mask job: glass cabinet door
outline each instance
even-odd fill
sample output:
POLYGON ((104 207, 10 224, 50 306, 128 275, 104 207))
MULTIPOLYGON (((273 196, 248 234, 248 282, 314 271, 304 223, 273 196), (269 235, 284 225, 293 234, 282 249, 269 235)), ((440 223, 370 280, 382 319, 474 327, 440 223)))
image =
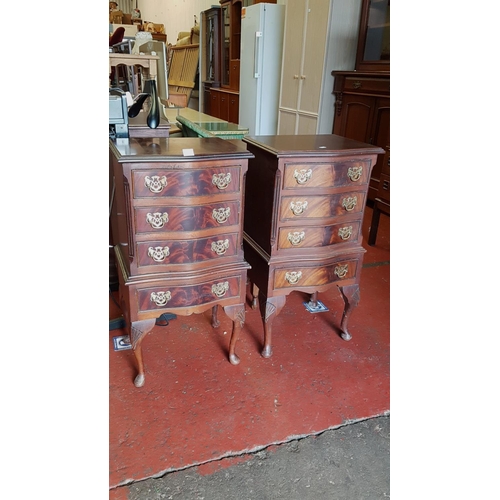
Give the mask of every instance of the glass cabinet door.
POLYGON ((221 4, 221 16, 222 20, 221 24, 222 32, 222 46, 221 77, 221 85, 224 86, 229 87, 230 82, 229 78, 230 66, 230 2, 225 4, 221 4))
POLYGON ((389 71, 390 67, 390 0, 363 0, 357 54, 356 69, 360 71, 389 71))

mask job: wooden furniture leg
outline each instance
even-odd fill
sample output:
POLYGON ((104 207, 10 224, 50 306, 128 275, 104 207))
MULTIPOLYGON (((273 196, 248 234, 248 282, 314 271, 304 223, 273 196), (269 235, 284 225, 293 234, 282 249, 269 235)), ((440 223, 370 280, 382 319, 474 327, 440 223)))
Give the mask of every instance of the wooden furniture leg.
POLYGON ((233 322, 233 327, 231 336, 230 340, 229 351, 229 360, 232 365, 236 365, 240 363, 240 359, 235 352, 235 348, 240 332, 245 320, 245 308, 244 304, 237 304, 239 305, 228 306, 224 306, 223 309, 226 314, 233 322))
POLYGON ((373 246, 375 243, 377 235, 380 217, 381 212, 376 201, 375 201, 373 209, 372 218, 369 233, 368 241, 368 245, 373 246))
POLYGON ((274 318, 278 315, 285 304, 286 300, 286 296, 275 296, 277 297, 268 298, 261 301, 261 312, 264 325, 264 346, 261 355, 265 358, 270 358, 272 355, 272 348, 271 344, 272 336, 272 325, 274 318))
POLYGON ((217 328, 220 326, 220 322, 218 319, 218 305, 216 305, 212 307, 212 326, 213 328, 217 328))
POLYGON ((142 346, 141 348, 142 341, 146 334, 150 332, 155 325, 156 319, 149 319, 131 323, 130 330, 131 335, 130 336, 132 347, 138 366, 138 374, 133 382, 136 387, 143 387, 145 380, 145 376, 142 355, 142 346))
POLYGON ((348 331, 347 325, 350 315, 354 309, 358 305, 360 298, 359 287, 358 283, 353 285, 339 287, 342 297, 344 301, 345 305, 342 318, 340 327, 341 331, 341 338, 347 341, 351 339, 352 337, 348 331))
POLYGON ((252 303, 251 305, 252 309, 257 309, 258 305, 258 301, 259 289, 254 283, 252 286, 252 292, 253 298, 252 303))
POLYGON ((318 299, 318 292, 314 292, 314 293, 310 295, 309 306, 312 308, 317 308, 318 304, 317 305, 318 299))

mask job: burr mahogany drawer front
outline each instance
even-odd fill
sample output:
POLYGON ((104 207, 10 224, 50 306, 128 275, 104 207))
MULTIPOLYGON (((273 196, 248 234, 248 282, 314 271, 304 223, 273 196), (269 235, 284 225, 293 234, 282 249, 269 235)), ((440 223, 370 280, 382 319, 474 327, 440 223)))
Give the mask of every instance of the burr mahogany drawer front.
POLYGON ((236 193, 240 191, 240 167, 219 167, 206 169, 168 169, 134 170, 132 175, 133 183, 133 198, 168 197, 191 197, 213 195, 221 193, 236 193))
POLYGON ((212 228, 236 226, 240 224, 240 218, 241 206, 239 201, 230 201, 219 203, 211 203, 203 205, 193 205, 187 206, 169 205, 146 207, 135 207, 135 224, 137 234, 150 233, 159 233, 169 231, 175 232, 184 231, 199 231, 212 228))
MULTIPOLYGON (((198 239, 184 239, 174 240, 170 239, 141 242, 137 243, 138 267, 148 266, 169 266, 176 264, 187 264, 203 262, 224 257, 231 257, 236 255, 239 235, 235 233, 230 234, 198 239)), ((161 271, 160 267, 155 271, 161 271)), ((167 267, 164 271, 169 271, 167 267)))
POLYGON ((242 284, 240 275, 231 277, 207 281, 201 284, 173 285, 169 286, 168 282, 156 287, 148 286, 144 288, 138 288, 137 292, 139 311, 143 312, 150 310, 173 309, 177 308, 194 307, 219 303, 222 299, 239 298, 242 284))
POLYGON ((366 185, 369 180, 370 165, 371 161, 366 159, 359 159, 357 160, 344 160, 336 162, 314 163, 286 163, 284 169, 283 190, 292 189, 340 187, 351 186, 366 185))
POLYGON ((317 287, 334 283, 339 284, 343 281, 355 279, 361 266, 362 256, 354 258, 343 258, 334 263, 318 267, 317 263, 310 263, 303 261, 295 265, 289 262, 285 267, 275 268, 273 285, 275 290, 286 288, 317 287))
POLYGON ((289 227, 282 227, 279 230, 278 243, 278 249, 316 248, 345 243, 353 244, 359 241, 361 230, 361 220, 349 221, 351 222, 327 225, 315 226, 289 227))
POLYGON ((330 195, 310 196, 283 196, 281 200, 280 211, 280 220, 285 221, 293 219, 329 218, 349 214, 361 214, 364 210, 366 191, 355 191, 351 192, 335 193, 330 195))

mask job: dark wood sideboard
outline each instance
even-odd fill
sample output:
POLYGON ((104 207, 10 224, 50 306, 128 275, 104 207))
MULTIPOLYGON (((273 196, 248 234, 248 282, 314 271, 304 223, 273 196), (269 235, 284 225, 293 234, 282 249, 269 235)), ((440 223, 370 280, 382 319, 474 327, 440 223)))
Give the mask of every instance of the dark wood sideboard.
POLYGON ((245 296, 248 265, 243 256, 242 226, 244 206, 244 182, 251 154, 243 147, 218 138, 133 138, 109 140, 109 163, 115 187, 114 202, 111 209, 111 223, 119 282, 119 300, 139 370, 134 382, 137 387, 143 386, 145 378, 141 344, 146 334, 152 330, 158 317, 167 312, 182 315, 202 312, 212 307, 212 326, 218 326, 217 307, 221 306, 233 322, 228 357, 232 365, 240 362, 234 348, 245 317, 245 296))
POLYGON ((334 121, 332 133, 355 140, 378 146, 384 149, 382 156, 372 171, 368 193, 368 199, 374 202, 381 182, 382 165, 385 161, 384 157, 387 153, 390 142, 390 77, 388 72, 333 71, 332 74, 335 78, 333 92, 336 98, 334 121))
POLYGON ((335 135, 280 135, 274 136, 245 137, 243 141, 254 157, 250 160, 247 175, 244 226, 244 244, 245 258, 251 266, 248 275, 253 287, 253 308, 259 305, 264 327, 264 343, 262 355, 269 358, 272 353, 271 339, 273 321, 285 304, 287 295, 294 291, 303 291, 313 296, 337 285, 345 302, 340 334, 345 341, 351 338, 347 325, 349 317, 359 300, 359 282, 364 252, 361 230, 371 172, 380 154, 384 152, 381 148, 335 135))

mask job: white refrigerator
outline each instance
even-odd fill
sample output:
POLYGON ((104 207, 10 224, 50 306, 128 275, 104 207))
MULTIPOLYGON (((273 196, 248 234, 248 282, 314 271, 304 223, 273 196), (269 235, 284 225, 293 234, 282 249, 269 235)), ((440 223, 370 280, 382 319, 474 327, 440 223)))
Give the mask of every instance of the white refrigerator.
POLYGON ((241 17, 240 74, 239 101, 239 125, 249 128, 249 135, 277 135, 277 129, 281 72, 285 11, 285 5, 258 3, 247 7, 243 7, 241 17))

